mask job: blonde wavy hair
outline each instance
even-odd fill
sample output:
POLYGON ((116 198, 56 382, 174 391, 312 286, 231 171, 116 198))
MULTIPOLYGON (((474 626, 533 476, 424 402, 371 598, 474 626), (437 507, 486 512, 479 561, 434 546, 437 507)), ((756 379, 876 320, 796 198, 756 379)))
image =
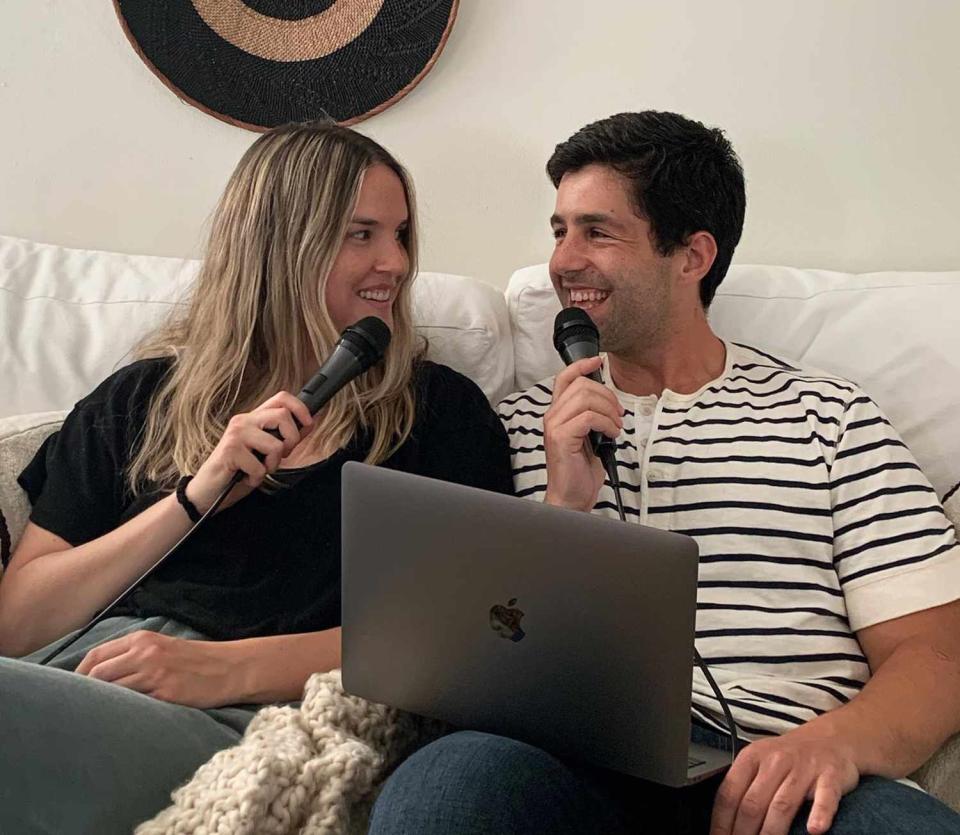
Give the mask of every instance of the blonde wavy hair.
POLYGON ((212 219, 208 244, 189 303, 136 348, 137 358, 170 356, 173 364, 152 399, 138 447, 126 470, 127 482, 134 495, 146 485, 171 490, 181 474, 195 474, 219 441, 231 416, 252 409, 280 390, 298 392, 340 336, 324 304, 326 285, 354 210, 365 170, 376 164, 385 164, 399 176, 406 194, 409 218, 404 238, 409 264, 393 308, 392 339, 383 362, 346 386, 325 407, 309 440, 316 447, 340 449, 362 428, 370 433, 371 445, 365 461, 378 464, 402 444, 412 430, 415 408, 413 368, 425 348, 413 329, 410 296, 412 281, 418 269, 414 193, 408 173, 384 148, 365 136, 334 124, 286 125, 264 134, 247 150, 231 176, 212 219))

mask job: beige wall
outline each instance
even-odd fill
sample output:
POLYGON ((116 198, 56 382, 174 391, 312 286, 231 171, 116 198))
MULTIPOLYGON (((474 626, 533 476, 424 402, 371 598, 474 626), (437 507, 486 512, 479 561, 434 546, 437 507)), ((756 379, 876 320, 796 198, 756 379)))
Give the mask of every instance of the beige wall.
MULTIPOLYGON (((424 268, 475 275, 501 286, 515 267, 547 259, 551 244, 546 222, 553 196, 542 166, 554 144, 588 121, 623 109, 673 109, 725 128, 742 156, 748 177, 748 222, 736 260, 851 270, 959 268, 960 264, 960 106, 959 2, 952 0, 678 0, 462 0, 460 15, 444 54, 430 75, 404 101, 360 126, 395 152, 414 171, 425 224, 424 268)), ((231 167, 254 137, 181 103, 142 65, 122 35, 109 0, 3 0, 0 9, 0 233, 71 245, 160 254, 197 254, 203 223, 231 167)))

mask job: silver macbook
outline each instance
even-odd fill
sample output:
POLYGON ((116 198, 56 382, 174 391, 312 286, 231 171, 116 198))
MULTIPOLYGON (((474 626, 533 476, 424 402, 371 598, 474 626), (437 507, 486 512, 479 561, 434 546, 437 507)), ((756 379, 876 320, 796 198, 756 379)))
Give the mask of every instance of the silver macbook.
POLYGON ((699 781, 729 765, 730 754, 689 741, 698 548, 690 537, 350 461, 342 472, 342 676, 346 692, 460 726, 524 740, 553 753, 671 786, 699 781))

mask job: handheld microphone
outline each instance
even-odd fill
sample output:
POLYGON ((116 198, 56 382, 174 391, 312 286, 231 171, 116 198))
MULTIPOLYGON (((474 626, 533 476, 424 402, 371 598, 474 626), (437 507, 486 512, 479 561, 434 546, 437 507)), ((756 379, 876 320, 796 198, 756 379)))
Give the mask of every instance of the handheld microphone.
POLYGON ((308 407, 311 415, 315 414, 347 384, 381 360, 391 339, 391 333, 384 321, 375 316, 368 316, 345 329, 336 343, 330 356, 301 390, 297 397, 308 407))
MULTIPOLYGON (((369 316, 346 328, 336 343, 330 356, 299 393, 298 397, 314 415, 346 385, 381 360, 391 339, 391 331, 379 317, 369 316)), ((160 567, 208 518, 214 514, 230 492, 245 476, 244 471, 238 471, 212 505, 192 527, 172 547, 115 599, 82 628, 59 644, 39 663, 44 666, 109 615, 131 593, 160 567)), ((266 430, 276 437, 282 439, 279 429, 266 430)), ((262 461, 265 457, 260 452, 253 452, 262 461)), ((293 417, 299 428, 301 424, 293 417)))
MULTIPOLYGON (((587 358, 599 356, 599 333, 595 324, 586 312, 580 308, 572 307, 560 311, 555 318, 553 339, 555 347, 566 365, 587 358)), ((591 431, 589 437, 593 452, 600 459, 614 492, 618 511, 622 520, 624 516, 616 458, 616 441, 597 431, 591 431)), ((587 376, 596 382, 604 383, 599 369, 587 376)))
MULTIPOLYGON (((561 311, 555 318, 553 342, 556 349, 566 365, 588 358, 599 356, 599 333, 595 324, 583 309, 572 307, 561 311)), ((590 437, 593 452, 606 464, 605 457, 614 457, 617 442, 600 432, 591 430, 590 437)), ((602 385, 603 379, 598 369, 587 376, 602 385)))
MULTIPOLYGON (((383 320, 375 316, 368 316, 349 326, 343 331, 334 346, 333 352, 304 386, 296 397, 307 406, 312 417, 324 406, 346 385, 381 360, 391 339, 391 332, 383 320)), ((234 476, 227 491, 240 482, 246 474, 239 470, 234 476)), ((276 427, 264 430, 282 441, 282 435, 276 427)), ((254 455, 262 462, 266 456, 254 450, 254 455)), ((303 425, 292 415, 298 430, 303 425)))

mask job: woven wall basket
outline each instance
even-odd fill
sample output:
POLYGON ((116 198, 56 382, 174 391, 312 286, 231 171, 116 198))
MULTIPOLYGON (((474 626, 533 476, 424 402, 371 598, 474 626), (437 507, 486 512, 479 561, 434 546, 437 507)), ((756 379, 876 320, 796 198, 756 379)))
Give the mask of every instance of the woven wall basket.
POLYGON ((384 110, 412 90, 434 65, 455 21, 459 0, 113 0, 127 38, 145 63, 176 95, 221 120, 259 132, 280 124, 329 117, 342 124, 352 124, 384 110))

